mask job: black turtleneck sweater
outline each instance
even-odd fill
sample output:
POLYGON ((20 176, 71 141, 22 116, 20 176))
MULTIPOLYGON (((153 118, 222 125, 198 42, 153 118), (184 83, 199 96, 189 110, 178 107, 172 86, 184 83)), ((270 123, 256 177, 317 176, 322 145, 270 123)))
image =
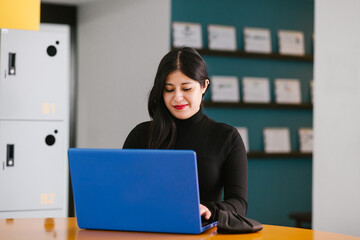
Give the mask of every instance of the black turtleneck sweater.
MULTIPOLYGON (((243 216, 245 216, 247 209, 247 175, 248 171, 246 151, 242 140, 237 130, 229 125, 217 122, 209 118, 200 111, 190 118, 185 120, 175 119, 177 131, 175 143, 173 149, 179 149, 194 150, 197 155, 199 186, 201 203, 209 208, 212 213, 211 219, 217 219, 218 215, 218 209, 234 211, 243 216), (222 189, 224 189, 224 200, 221 202, 222 194, 222 189)), ((129 134, 124 144, 123 148, 146 149, 150 124, 150 121, 137 125, 129 134)))

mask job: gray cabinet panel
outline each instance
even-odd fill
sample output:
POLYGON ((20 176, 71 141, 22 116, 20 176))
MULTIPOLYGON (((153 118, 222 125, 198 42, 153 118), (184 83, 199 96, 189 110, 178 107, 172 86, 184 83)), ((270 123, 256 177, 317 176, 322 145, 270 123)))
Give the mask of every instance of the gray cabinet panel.
POLYGON ((67 177, 64 173, 67 168, 67 157, 64 148, 64 139, 66 134, 63 122, 52 122, 8 121, 0 121, 0 157, 1 161, 0 178, 0 211, 17 211, 30 210, 53 209, 62 208, 64 199, 64 183, 67 182, 67 177), (12 161, 11 165, 7 164, 9 153, 8 146, 13 145, 12 161))
POLYGON ((1 54, 0 67, 0 119, 8 119, 55 120, 53 119, 62 120, 67 116, 68 104, 68 81, 69 77, 68 64, 68 42, 67 35, 62 33, 30 31, 10 29, 0 29, 0 50, 1 54), (9 66, 13 64, 13 69, 9 66), (13 75, 10 74, 13 70, 13 75))
POLYGON ((0 29, 0 218, 25 217, 66 217, 68 206, 68 167, 67 152, 69 141, 69 48, 70 28, 64 25, 46 24, 41 26, 39 31, 33 31, 10 29, 0 29))

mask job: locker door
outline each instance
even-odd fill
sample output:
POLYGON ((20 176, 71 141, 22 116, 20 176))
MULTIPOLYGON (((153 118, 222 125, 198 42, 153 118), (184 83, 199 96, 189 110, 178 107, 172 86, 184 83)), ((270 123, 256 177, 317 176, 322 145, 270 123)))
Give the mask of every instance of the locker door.
POLYGON ((69 36, 65 33, 33 31, 10 29, 0 29, 0 119, 13 120, 23 119, 24 120, 62 120, 66 118, 69 97, 68 93, 69 85, 69 36))
POLYGON ((36 210, 59 209, 63 208, 67 177, 66 171, 67 167, 67 161, 66 150, 64 149, 65 135, 66 137, 64 121, 0 121, 0 157, 1 161, 0 178, 0 212, 5 211, 23 211, 36 210))

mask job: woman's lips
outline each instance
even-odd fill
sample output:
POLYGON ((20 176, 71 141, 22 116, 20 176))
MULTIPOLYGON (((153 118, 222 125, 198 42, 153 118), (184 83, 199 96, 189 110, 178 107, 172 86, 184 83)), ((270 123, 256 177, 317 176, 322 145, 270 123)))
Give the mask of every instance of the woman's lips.
POLYGON ((188 104, 183 104, 185 105, 174 105, 173 107, 177 110, 181 110, 185 108, 188 104))

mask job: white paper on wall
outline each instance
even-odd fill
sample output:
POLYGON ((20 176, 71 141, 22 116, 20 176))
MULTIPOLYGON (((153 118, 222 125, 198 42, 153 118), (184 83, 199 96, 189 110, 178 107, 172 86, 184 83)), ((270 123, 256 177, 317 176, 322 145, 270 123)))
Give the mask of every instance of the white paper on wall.
POLYGON ((313 104, 314 100, 314 82, 312 79, 310 82, 310 89, 311 101, 313 104))
POLYGON ((242 82, 243 96, 243 100, 244 102, 253 103, 270 103, 271 99, 270 98, 270 82, 268 78, 243 77, 242 82))
POLYGON ((301 102, 301 97, 300 80, 298 79, 275 79, 275 100, 277 103, 292 104, 300 104, 301 102))
POLYGON ((234 51, 237 49, 236 36, 236 30, 234 26, 212 25, 208 25, 208 31, 209 49, 214 50, 227 50, 234 51))
POLYGON ((271 43, 271 34, 269 29, 261 28, 253 28, 245 27, 243 31, 244 33, 244 48, 246 52, 263 53, 270 53, 272 52, 271 43))
POLYGON ((236 128, 240 135, 242 139, 245 146, 246 151, 249 152, 249 142, 248 131, 246 127, 236 127, 236 128))
POLYGON ((215 102, 238 102, 240 101, 239 90, 238 78, 234 76, 213 76, 211 82, 211 100, 215 102))
POLYGON ((279 52, 280 54, 289 55, 305 55, 304 36, 303 32, 299 31, 283 30, 279 30, 278 33, 279 48, 279 52))
POLYGON ((307 153, 312 153, 313 151, 313 129, 311 128, 299 128, 299 138, 300 148, 300 152, 307 153))
POLYGON ((176 47, 191 47, 199 49, 202 48, 202 33, 201 24, 195 23, 175 22, 174 21, 172 25, 173 31, 173 46, 176 47))
POLYGON ((264 140, 264 149, 266 153, 288 153, 291 151, 290 138, 290 133, 289 128, 264 128, 263 132, 264 140))

